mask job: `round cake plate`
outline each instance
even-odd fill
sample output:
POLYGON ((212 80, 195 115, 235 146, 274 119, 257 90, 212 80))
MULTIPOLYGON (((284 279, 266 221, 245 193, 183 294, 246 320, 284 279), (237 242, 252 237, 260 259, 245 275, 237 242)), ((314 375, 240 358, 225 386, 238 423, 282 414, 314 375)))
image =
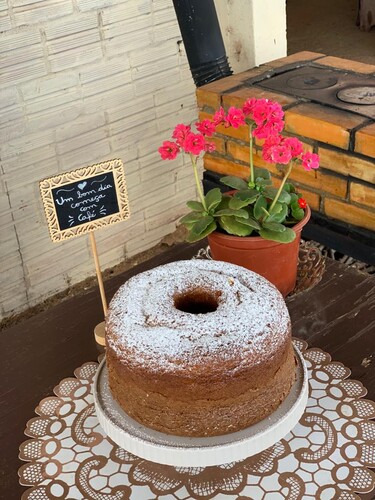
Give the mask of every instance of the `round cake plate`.
POLYGON ((147 428, 127 415, 113 398, 109 388, 106 364, 104 358, 97 371, 94 382, 94 398, 97 417, 104 431, 115 443, 133 454, 150 461, 167 465, 187 467, 195 466, 212 466, 241 460, 254 455, 273 445, 294 428, 303 414, 308 400, 308 378, 306 366, 302 356, 298 349, 294 347, 297 359, 296 380, 288 396, 275 412, 263 420, 245 429, 229 434, 217 436, 200 438, 169 435, 147 428))

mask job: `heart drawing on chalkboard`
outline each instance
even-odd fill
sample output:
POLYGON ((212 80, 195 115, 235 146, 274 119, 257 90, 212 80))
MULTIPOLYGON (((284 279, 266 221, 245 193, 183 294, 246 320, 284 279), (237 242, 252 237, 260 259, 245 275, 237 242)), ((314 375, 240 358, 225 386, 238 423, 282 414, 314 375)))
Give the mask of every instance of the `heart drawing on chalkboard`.
POLYGON ((81 190, 83 190, 87 184, 87 182, 85 181, 83 182, 79 184, 78 183, 78 188, 81 190))

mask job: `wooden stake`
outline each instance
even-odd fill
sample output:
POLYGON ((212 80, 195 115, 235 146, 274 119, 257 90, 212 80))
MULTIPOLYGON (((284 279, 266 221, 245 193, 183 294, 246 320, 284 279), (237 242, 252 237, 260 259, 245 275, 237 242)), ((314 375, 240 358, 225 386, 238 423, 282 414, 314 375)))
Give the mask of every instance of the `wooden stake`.
POLYGON ((90 232, 90 239, 94 258, 97 277, 99 286, 102 303, 104 314, 105 317, 107 313, 107 304, 104 287, 102 277, 99 261, 97 251, 96 242, 94 234, 94 232, 90 232))
MULTIPOLYGON (((108 310, 104 287, 99 261, 94 233, 95 232, 89 232, 90 239, 95 265, 96 271, 99 287, 103 309, 105 318, 108 310)), ((105 344, 105 322, 102 322, 95 327, 94 332, 95 338, 97 343, 104 346, 105 344)))

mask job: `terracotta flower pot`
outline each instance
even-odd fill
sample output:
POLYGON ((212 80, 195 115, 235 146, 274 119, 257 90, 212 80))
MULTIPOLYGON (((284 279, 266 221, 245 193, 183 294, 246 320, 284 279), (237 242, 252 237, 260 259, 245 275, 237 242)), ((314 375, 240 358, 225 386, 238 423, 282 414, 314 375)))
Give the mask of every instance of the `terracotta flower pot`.
POLYGON ((310 219, 311 212, 308 206, 305 210, 305 217, 292 228, 296 234, 295 240, 290 243, 280 243, 273 241, 266 240, 260 237, 242 237, 225 234, 215 231, 208 236, 208 240, 212 257, 216 260, 221 260, 242 266, 259 274, 267 279, 277 287, 284 297, 294 289, 296 282, 298 261, 299 247, 302 229, 310 219))

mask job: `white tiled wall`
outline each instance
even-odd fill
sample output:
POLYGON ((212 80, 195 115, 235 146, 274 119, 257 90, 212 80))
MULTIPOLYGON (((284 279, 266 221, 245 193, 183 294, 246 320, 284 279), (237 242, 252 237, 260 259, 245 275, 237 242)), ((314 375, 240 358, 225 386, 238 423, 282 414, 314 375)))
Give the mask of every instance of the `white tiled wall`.
POLYGON ((119 156, 124 162, 132 215, 129 220, 96 232, 101 263, 103 270, 158 243, 161 238, 175 229, 177 220, 185 211, 185 200, 196 197, 192 178, 186 179, 187 161, 181 158, 173 162, 163 162, 156 151, 162 141, 168 139, 175 124, 196 119, 195 90, 184 52, 172 0, 0 0, 0 131, 1 149, 0 194, 0 253, 1 319, 35 304, 94 273, 88 238, 84 236, 54 245, 50 240, 39 192, 38 181, 48 176, 119 156))

